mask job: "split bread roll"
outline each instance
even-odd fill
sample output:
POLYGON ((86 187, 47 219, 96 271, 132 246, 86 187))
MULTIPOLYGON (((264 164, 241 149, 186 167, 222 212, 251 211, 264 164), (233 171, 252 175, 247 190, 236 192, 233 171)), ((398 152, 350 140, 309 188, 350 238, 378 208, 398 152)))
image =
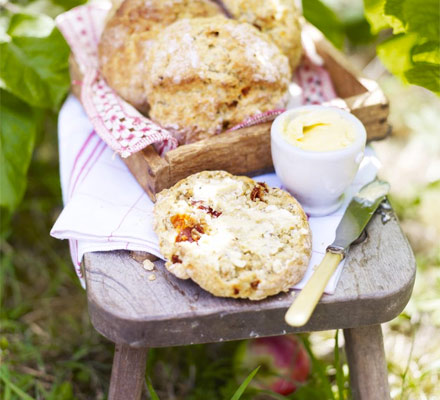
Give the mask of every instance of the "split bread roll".
MULTIPOLYGON (((142 112, 148 112, 148 103, 144 87, 144 83, 147 78, 145 71, 148 51, 161 31, 167 26, 182 18, 207 17, 224 14, 218 5, 208 0, 124 0, 117 10, 109 12, 111 16, 108 21, 101 37, 98 50, 100 67, 102 73, 108 84, 122 97, 142 112)), ((116 1, 115 5, 121 2, 116 1)))
POLYGON ((163 190, 158 196, 154 209, 154 229, 159 238, 160 250, 167 260, 166 267, 170 272, 182 279, 190 278, 206 290, 216 296, 242 298, 257 300, 289 290, 295 284, 301 280, 307 268, 311 255, 311 234, 306 215, 297 201, 286 192, 242 176, 238 177, 223 171, 203 171, 180 181, 172 188, 163 190))
POLYGON ((291 75, 288 59, 268 37, 249 24, 243 23, 220 16, 205 18, 182 19, 164 29, 154 42, 150 50, 146 66, 145 92, 150 106, 149 117, 172 133, 181 144, 191 143, 223 132, 253 115, 285 106, 288 98, 288 86, 291 75))

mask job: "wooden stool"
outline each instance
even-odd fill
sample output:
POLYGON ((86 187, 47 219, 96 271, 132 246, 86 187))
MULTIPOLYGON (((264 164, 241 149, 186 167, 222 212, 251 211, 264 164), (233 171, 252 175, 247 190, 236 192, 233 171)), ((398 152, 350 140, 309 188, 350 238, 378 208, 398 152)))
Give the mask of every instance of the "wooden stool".
POLYGON ((84 262, 89 310, 92 323, 98 332, 116 344, 109 394, 109 400, 140 399, 145 373, 147 348, 207 343, 283 334, 338 329, 344 329, 352 390, 355 399, 370 400, 389 399, 388 377, 380 324, 394 318, 403 310, 411 295, 416 269, 414 255, 395 218, 384 225, 377 214, 367 228, 368 237, 363 243, 353 246, 349 254, 335 294, 323 296, 308 324, 298 330, 285 324, 283 316, 293 300, 291 293, 285 293, 257 302, 214 297, 189 280, 179 280, 166 271, 162 261, 156 261, 155 281, 148 280, 150 273, 126 251, 91 253, 85 255, 84 262))

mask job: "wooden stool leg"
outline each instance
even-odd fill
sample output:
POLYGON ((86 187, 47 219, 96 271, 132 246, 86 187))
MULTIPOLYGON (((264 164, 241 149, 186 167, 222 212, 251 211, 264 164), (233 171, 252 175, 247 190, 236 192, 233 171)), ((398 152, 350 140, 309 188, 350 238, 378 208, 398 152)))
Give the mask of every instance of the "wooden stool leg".
POLYGON ((145 375, 147 352, 147 348, 133 348, 126 345, 122 345, 116 344, 113 362, 110 386, 108 400, 140 400, 145 379, 145 375))
POLYGON ((390 395, 388 381, 388 376, 381 328, 380 324, 370 326, 348 329, 344 329, 345 344, 347 357, 350 373, 350 382, 354 400, 390 400, 390 395))

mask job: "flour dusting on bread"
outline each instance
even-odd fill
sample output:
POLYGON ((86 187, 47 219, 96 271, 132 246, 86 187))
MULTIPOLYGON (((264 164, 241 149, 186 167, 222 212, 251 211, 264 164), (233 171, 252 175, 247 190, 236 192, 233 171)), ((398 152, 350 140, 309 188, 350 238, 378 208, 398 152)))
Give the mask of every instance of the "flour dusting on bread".
POLYGON ((151 108, 149 114, 152 119, 175 135, 181 145, 207 138, 225 131, 253 115, 285 106, 288 94, 287 90, 291 75, 290 67, 287 59, 270 39, 251 25, 228 19, 222 16, 206 18, 182 19, 164 29, 156 39, 150 51, 147 63, 145 87, 148 100, 151 108))
MULTIPOLYGON (((120 96, 143 112, 148 112, 148 101, 143 84, 147 78, 145 68, 149 50, 157 37, 165 27, 182 18, 207 17, 224 14, 214 2, 206 0, 124 0, 116 11, 112 11, 99 43, 99 59, 101 71, 108 83, 120 96)), ((116 5, 121 2, 117 0, 116 5)))
POLYGON ((278 0, 274 1, 270 0, 223 0, 224 4, 233 17, 242 22, 246 22, 253 25, 269 37, 289 59, 292 70, 296 68, 299 63, 302 54, 301 37, 300 14, 296 8, 293 0, 278 0))

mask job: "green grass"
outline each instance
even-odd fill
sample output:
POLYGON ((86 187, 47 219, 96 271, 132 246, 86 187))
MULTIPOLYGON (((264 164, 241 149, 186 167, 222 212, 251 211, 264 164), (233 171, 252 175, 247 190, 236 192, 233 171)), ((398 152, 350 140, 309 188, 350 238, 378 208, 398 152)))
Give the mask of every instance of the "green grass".
POLYGON ((0 278, 1 300, 0 322, 1 332, 1 355, 2 373, 0 398, 22 398, 11 384, 15 385, 34 398, 39 399, 57 398, 64 399, 73 398, 73 391, 78 399, 90 398, 90 393, 94 393, 95 398, 104 398, 107 389, 112 355, 112 346, 100 337, 91 327, 86 311, 86 299, 72 269, 67 243, 58 241, 49 236, 50 229, 61 209, 61 205, 55 135, 52 129, 42 141, 31 165, 29 185, 25 199, 12 222, 12 233, 7 240, 1 241, 1 274, 0 278))

